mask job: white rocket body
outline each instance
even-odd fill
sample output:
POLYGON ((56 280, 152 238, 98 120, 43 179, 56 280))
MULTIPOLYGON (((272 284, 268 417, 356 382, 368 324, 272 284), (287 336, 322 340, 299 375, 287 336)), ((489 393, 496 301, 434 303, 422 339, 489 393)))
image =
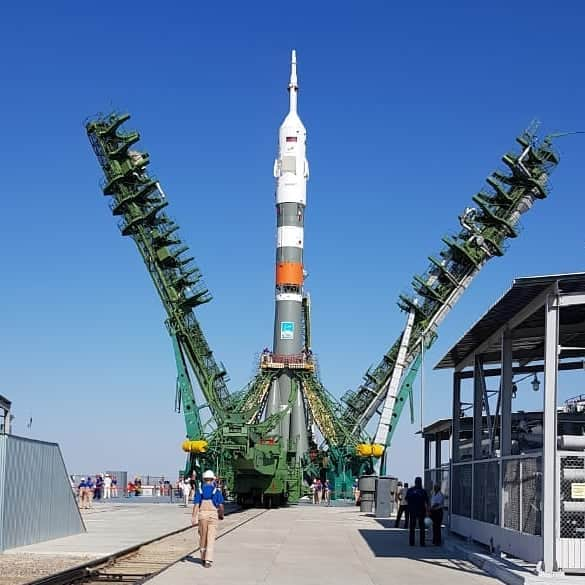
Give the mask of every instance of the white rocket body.
POLYGON ((276 203, 297 203, 306 206, 306 185, 309 175, 309 168, 306 156, 306 130, 297 112, 298 86, 296 67, 296 52, 292 51, 291 76, 289 84, 289 111, 279 129, 278 157, 274 164, 274 176, 277 180, 276 197, 276 203))
MULTIPOLYGON (((302 300, 305 274, 303 260, 304 236, 304 216, 306 204, 306 184, 310 173, 306 156, 306 130, 297 112, 298 86, 296 64, 296 53, 293 49, 291 61, 291 74, 288 87, 289 95, 289 111, 278 131, 278 157, 275 161, 273 172, 276 182, 276 203, 277 225, 275 280, 275 311, 273 359, 285 361, 302 359, 301 355, 304 349, 302 300)), ((292 407, 292 412, 283 416, 279 430, 280 437, 290 448, 294 447, 299 458, 306 452, 308 440, 305 404, 299 385, 285 369, 270 390, 267 414, 287 407, 292 391, 297 389, 297 397, 292 407)))

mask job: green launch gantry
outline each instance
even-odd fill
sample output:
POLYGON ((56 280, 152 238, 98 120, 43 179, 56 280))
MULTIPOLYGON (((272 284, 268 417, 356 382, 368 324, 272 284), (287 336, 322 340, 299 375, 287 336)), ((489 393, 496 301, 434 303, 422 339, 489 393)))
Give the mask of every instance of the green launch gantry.
POLYGON ((459 218, 461 229, 457 234, 443 237, 444 247, 437 257, 429 257, 429 266, 424 276, 415 276, 412 284, 413 290, 410 295, 400 295, 398 306, 409 315, 410 321, 402 335, 390 348, 378 365, 366 372, 363 383, 356 392, 348 392, 341 398, 346 406, 342 416, 343 423, 355 433, 364 429, 374 414, 384 405, 390 414, 385 421, 382 413, 374 441, 383 443, 388 448, 404 405, 411 394, 414 380, 420 368, 423 352, 433 344, 437 337, 437 327, 485 264, 492 258, 504 255, 506 240, 517 237, 519 217, 531 208, 535 201, 546 198, 548 177, 560 160, 552 147, 550 137, 538 142, 536 136, 536 125, 516 138, 521 148, 521 153, 508 152, 501 158, 508 169, 494 171, 486 180, 488 186, 471 198, 478 208, 468 207, 459 218))
POLYGON ((115 113, 97 118, 86 125, 88 137, 104 173, 103 194, 111 197, 110 210, 121 219, 119 225, 122 235, 131 237, 139 250, 167 314, 166 324, 172 343, 177 370, 176 410, 183 410, 187 436, 182 448, 188 453, 185 474, 199 473, 203 466, 213 468, 242 503, 278 503, 298 500, 306 490, 306 480, 314 476, 328 477, 337 496, 349 496, 354 478, 375 468, 385 473, 386 457, 398 421, 407 402, 412 405, 412 389, 426 349, 437 339, 437 327, 489 259, 505 254, 505 241, 518 235, 518 219, 539 199, 546 198, 548 177, 559 161, 549 138, 538 142, 534 127, 517 138, 521 153, 506 153, 502 159, 508 171, 496 170, 487 179, 488 186, 473 197, 476 208, 467 208, 460 217, 461 229, 454 235, 443 238, 444 247, 431 262, 423 276, 414 276, 411 294, 399 296, 399 306, 407 315, 406 328, 376 366, 368 370, 358 390, 345 393, 340 402, 325 390, 316 372, 316 364, 310 351, 310 305, 308 297, 303 300, 305 350, 302 359, 275 362, 270 354, 261 355, 257 374, 242 392, 229 394, 225 367, 215 359, 194 311, 212 299, 187 245, 179 238, 179 226, 165 213, 169 202, 158 180, 147 173, 149 154, 132 149, 141 136, 136 132, 124 132, 121 127, 131 116, 115 113), (313 443, 302 459, 295 454, 295 446, 279 440, 277 427, 302 392, 311 419, 324 439, 321 445, 313 443), (287 408, 262 420, 269 388, 275 376, 285 368, 294 381, 287 408), (192 384, 193 374, 206 402, 198 406, 192 384), (376 414, 380 415, 375 435, 368 434, 367 426, 376 414), (200 412, 209 408, 209 419, 203 424, 200 412))

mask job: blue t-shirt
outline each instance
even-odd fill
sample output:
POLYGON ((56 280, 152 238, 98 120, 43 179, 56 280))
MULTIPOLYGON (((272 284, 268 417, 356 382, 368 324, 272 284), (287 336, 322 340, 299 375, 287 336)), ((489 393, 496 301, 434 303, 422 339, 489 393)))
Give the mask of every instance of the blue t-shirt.
POLYGON ((194 497, 193 504, 201 504, 202 500, 211 500, 216 508, 225 502, 221 491, 211 484, 204 484, 201 489, 197 489, 194 497))

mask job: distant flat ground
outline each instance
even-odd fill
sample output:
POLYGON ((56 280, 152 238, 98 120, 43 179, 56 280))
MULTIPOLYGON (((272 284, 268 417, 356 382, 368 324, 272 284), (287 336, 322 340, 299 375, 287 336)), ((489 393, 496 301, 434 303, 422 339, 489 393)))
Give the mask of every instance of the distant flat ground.
POLYGON ((355 506, 335 507, 304 505, 271 510, 224 536, 217 542, 215 563, 211 569, 203 569, 196 554, 178 563, 148 582, 153 585, 183 585, 206 582, 215 585, 249 585, 256 584, 279 585, 387 585, 391 583, 414 585, 483 585, 500 583, 450 551, 437 547, 409 547, 407 531, 393 528, 393 521, 375 519, 363 514, 355 506))

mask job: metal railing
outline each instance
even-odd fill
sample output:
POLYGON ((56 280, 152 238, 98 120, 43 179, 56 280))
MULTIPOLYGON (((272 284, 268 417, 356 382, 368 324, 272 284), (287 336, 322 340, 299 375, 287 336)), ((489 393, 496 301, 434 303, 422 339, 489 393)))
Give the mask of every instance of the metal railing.
POLYGON ((283 368, 300 369, 314 371, 315 367, 313 359, 304 353, 291 355, 280 355, 271 353, 263 352, 260 357, 260 367, 270 369, 285 369, 283 368))

